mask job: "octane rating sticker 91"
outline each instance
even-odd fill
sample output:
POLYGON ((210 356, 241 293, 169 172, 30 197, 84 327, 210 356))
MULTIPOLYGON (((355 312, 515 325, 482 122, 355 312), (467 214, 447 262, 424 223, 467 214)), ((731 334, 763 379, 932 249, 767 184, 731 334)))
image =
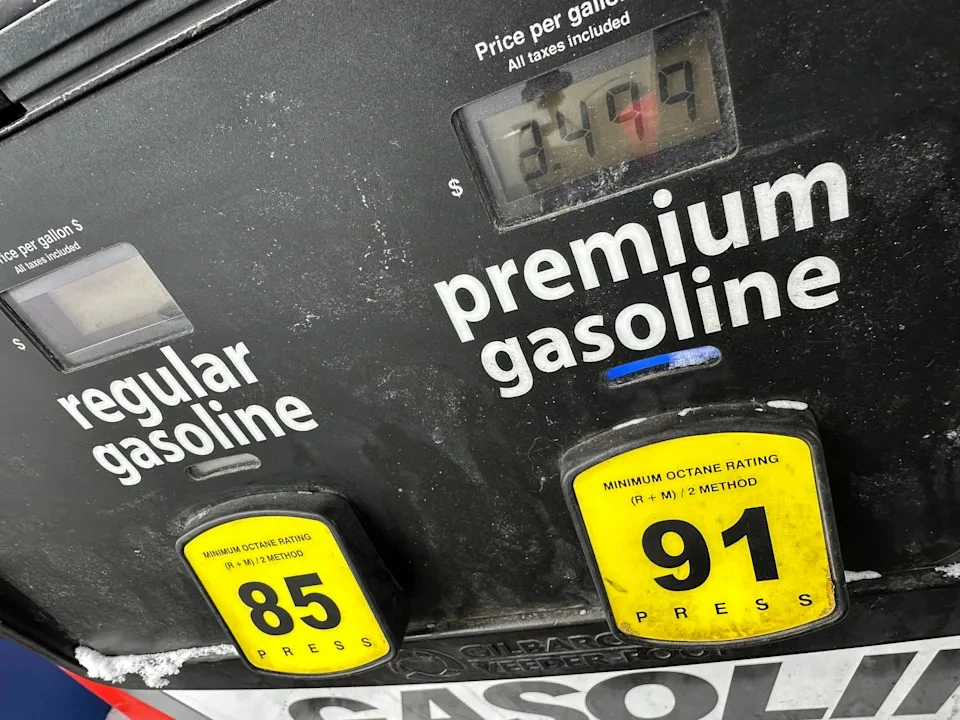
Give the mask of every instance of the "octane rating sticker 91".
POLYGON ((185 543, 182 553, 249 664, 257 669, 276 673, 316 675, 342 673, 368 665, 391 653, 390 644, 334 533, 319 519, 285 515, 262 515, 233 519, 207 529, 185 543))
POLYGON ((829 619, 839 608, 812 455, 809 445, 798 437, 752 432, 728 432, 676 438, 637 448, 594 465, 574 477, 572 489, 615 628, 625 636, 665 642, 690 643, 731 642, 781 633, 829 619))

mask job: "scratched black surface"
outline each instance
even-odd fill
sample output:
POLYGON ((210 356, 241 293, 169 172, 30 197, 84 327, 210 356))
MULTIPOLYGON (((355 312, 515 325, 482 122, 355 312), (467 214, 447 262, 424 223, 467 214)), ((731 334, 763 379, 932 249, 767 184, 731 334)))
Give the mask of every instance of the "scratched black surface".
MULTIPOLYGON (((864 1, 817 6, 735 0, 716 6, 660 1, 629 3, 633 33, 707 6, 719 13, 741 142, 736 158, 540 223, 499 235, 488 220, 449 120, 457 106, 549 68, 542 64, 508 76, 505 62, 476 62, 472 43, 565 9, 564 3, 319 3, 279 0, 161 61, 81 100, 0 143, 0 218, 5 248, 78 218, 84 254, 124 240, 138 248, 194 323, 195 333, 172 343, 182 358, 245 341, 259 382, 223 396, 227 409, 294 394, 308 402, 321 427, 251 447, 262 468, 196 484, 177 463, 146 472, 140 485, 124 487, 90 458, 91 446, 145 433, 133 419, 84 431, 57 405, 55 398, 163 365, 157 349, 63 376, 32 346, 21 352, 11 342, 21 331, 0 318, 0 575, 74 639, 109 654, 153 652, 225 641, 173 547, 191 514, 224 500, 259 491, 328 487, 348 496, 409 598, 416 627, 562 608, 594 608, 598 601, 561 494, 556 460, 575 441, 630 418, 722 400, 793 398, 809 402, 824 440, 845 566, 886 572, 926 567, 960 551, 959 395, 956 382, 960 333, 952 317, 960 289, 957 194, 958 57, 955 48, 956 5, 864 1), (718 369, 603 393, 597 386, 598 364, 537 376, 533 390, 519 399, 503 400, 478 363, 482 344, 550 325, 567 330, 586 313, 614 314, 638 298, 665 307, 660 272, 547 303, 519 291, 520 311, 475 325, 478 340, 461 346, 434 292, 433 283, 551 247, 632 221, 655 227, 652 190, 667 186, 677 209, 705 199, 715 212, 723 192, 743 191, 751 239, 758 238, 750 187, 830 160, 844 166, 849 181, 850 218, 830 224, 818 194, 815 227, 707 260, 715 282, 763 269, 782 279, 797 261, 822 252, 837 261, 842 273, 839 304, 810 313, 784 305, 784 316, 709 336, 725 355, 718 369), (456 200, 446 186, 459 177, 468 191, 456 200)), ((939 613, 914 628, 887 629, 934 602, 918 590, 871 604, 873 623, 850 623, 847 635, 811 636, 810 647, 959 632, 955 619, 939 613)), ((174 681, 176 686, 280 684, 228 663, 192 666, 174 681)), ((165 429, 193 416, 182 406, 165 410, 165 429)), ((681 342, 669 332, 659 351, 702 344, 703 336, 681 342)), ((563 61, 603 46, 595 41, 562 55, 563 61)), ((351 683, 398 681, 387 674, 351 679, 351 683)), ((5 288, 19 282, 7 264, 0 271, 5 288)), ((619 346, 611 365, 637 356, 619 346)))

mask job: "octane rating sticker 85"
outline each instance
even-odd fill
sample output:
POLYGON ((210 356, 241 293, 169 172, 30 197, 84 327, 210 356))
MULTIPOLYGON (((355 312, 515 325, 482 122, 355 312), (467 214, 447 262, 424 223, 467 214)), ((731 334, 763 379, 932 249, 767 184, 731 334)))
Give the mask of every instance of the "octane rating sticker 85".
POLYGON ((676 438, 631 450, 586 469, 574 478, 572 488, 615 627, 626 636, 657 641, 703 643, 737 641, 785 632, 829 618, 837 611, 838 604, 811 449, 798 437, 752 432, 728 432, 676 438))
POLYGON ((344 672, 368 665, 390 653, 390 644, 334 534, 320 519, 283 515, 261 515, 228 520, 195 536, 183 546, 184 556, 249 664, 257 669, 278 673, 318 675, 344 672))

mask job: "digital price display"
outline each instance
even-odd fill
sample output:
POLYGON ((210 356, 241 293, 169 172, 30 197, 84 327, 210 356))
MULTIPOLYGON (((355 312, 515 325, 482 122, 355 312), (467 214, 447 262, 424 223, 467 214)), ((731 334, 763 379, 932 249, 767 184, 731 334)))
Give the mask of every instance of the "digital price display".
POLYGON ((734 154, 737 141, 718 29, 712 16, 702 14, 632 38, 466 106, 454 116, 478 169, 485 192, 499 226, 507 227, 599 199, 734 154))

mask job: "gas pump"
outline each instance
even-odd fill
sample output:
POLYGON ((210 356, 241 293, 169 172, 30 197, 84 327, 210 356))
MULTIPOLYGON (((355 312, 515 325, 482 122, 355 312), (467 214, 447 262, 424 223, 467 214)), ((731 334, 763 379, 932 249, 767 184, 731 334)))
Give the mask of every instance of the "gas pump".
POLYGON ((960 678, 959 328, 950 316, 960 297, 957 184, 958 9, 950 3, 855 2, 824 5, 698 0, 539 0, 529 3, 312 3, 305 0, 158 0, 0 2, 0 403, 0 630, 81 676, 122 687, 165 710, 212 718, 511 719, 958 717, 960 678))

